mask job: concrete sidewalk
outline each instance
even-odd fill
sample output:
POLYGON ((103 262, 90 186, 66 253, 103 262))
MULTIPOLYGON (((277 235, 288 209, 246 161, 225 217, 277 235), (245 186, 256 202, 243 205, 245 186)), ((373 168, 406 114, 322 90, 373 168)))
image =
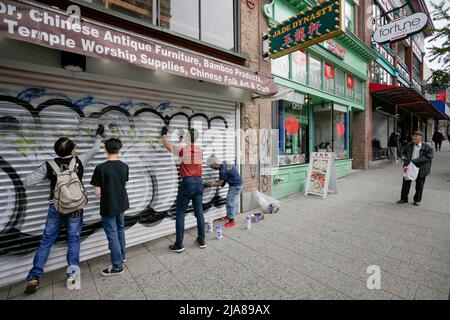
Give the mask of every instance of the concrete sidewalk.
POLYGON ((100 275, 100 271, 110 264, 109 255, 82 263, 82 290, 66 290, 63 269, 45 275, 36 294, 29 296, 22 295, 25 282, 0 289, 0 299, 376 299, 448 299, 450 286, 450 148, 445 140, 444 150, 435 154, 431 174, 426 180, 423 200, 420 208, 409 204, 397 205, 401 186, 401 165, 384 164, 367 171, 359 171, 338 181, 338 193, 326 199, 299 194, 282 200, 280 212, 257 224, 252 224, 252 230, 244 230, 244 214, 238 217, 239 228, 225 231, 223 240, 216 240, 213 233, 207 233, 207 249, 201 250, 194 244, 196 229, 188 230, 185 237, 186 252, 178 254, 169 251, 167 246, 175 240, 173 235, 128 249, 126 266, 124 275, 106 278, 100 275), (381 267, 381 290, 368 290, 367 285, 367 268, 372 265, 381 267))

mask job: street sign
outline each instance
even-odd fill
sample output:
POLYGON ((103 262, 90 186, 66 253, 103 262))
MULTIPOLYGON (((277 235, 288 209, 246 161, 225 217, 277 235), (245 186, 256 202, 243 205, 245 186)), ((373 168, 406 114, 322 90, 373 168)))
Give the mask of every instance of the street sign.
POLYGON ((315 6, 310 7, 274 26, 269 29, 269 57, 276 58, 297 50, 313 45, 343 33, 345 28, 344 24, 342 0, 324 0, 315 6))

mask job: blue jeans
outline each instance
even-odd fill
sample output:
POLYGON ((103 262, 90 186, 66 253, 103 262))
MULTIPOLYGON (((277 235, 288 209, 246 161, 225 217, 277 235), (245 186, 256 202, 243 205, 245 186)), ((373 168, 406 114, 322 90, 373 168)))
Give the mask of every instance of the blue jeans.
POLYGON ((68 246, 66 258, 69 266, 74 265, 79 266, 80 242, 80 235, 83 223, 83 210, 68 214, 62 214, 56 210, 53 204, 49 204, 48 213, 44 232, 41 239, 40 245, 35 254, 33 261, 33 266, 26 279, 29 280, 34 277, 39 278, 42 276, 44 267, 48 259, 52 245, 59 234, 63 223, 65 220, 67 227, 67 240, 68 246))
POLYGON ((123 260, 125 257, 125 230, 124 213, 121 213, 115 216, 102 216, 102 222, 103 226, 108 242, 110 251, 112 266, 117 269, 121 269, 123 266, 123 260))
POLYGON ((205 223, 203 213, 203 206, 202 202, 204 189, 202 179, 201 177, 187 177, 182 180, 178 188, 177 201, 176 226, 176 244, 181 246, 183 242, 185 225, 185 212, 191 200, 193 205, 195 216, 197 220, 198 238, 200 241, 204 241, 205 237, 205 223))
POLYGON ((229 186, 229 190, 227 196, 226 203, 226 207, 227 217, 230 219, 235 219, 236 209, 239 202, 240 195, 242 188, 242 186, 229 186))

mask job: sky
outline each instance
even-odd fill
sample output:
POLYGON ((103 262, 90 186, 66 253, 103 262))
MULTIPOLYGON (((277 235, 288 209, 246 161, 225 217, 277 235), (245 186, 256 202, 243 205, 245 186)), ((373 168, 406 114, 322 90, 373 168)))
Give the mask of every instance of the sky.
MULTIPOLYGON (((428 52, 425 56, 425 60, 427 64, 430 69, 439 69, 439 64, 436 59, 433 63, 429 61, 428 52)), ((432 46, 433 45, 442 45, 443 41, 443 39, 441 39, 437 41, 434 42, 436 43, 430 43, 430 39, 433 37, 428 37, 430 38, 425 39, 425 48, 427 53, 428 51, 427 48, 432 46)), ((431 4, 431 2, 438 3, 442 2, 440 1, 442 0, 425 0, 426 3, 431 17, 433 17, 432 11, 433 13, 434 9, 431 4)), ((433 21, 435 28, 439 28, 443 27, 446 23, 443 21, 433 21)))

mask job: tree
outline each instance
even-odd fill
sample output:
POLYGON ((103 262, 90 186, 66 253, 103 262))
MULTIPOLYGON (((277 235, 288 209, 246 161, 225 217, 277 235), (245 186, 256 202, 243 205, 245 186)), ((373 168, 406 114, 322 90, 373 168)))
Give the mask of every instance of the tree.
POLYGON ((431 3, 435 10, 433 13, 433 21, 444 21, 445 25, 441 28, 437 28, 435 33, 430 40, 430 44, 439 39, 443 39, 445 41, 439 46, 434 45, 428 48, 430 50, 429 55, 431 62, 436 61, 443 66, 438 70, 432 70, 432 76, 426 81, 431 80, 431 82, 425 86, 425 90, 432 94, 445 89, 450 86, 450 7, 444 8, 447 2, 446 0, 442 0, 439 4, 431 3))

